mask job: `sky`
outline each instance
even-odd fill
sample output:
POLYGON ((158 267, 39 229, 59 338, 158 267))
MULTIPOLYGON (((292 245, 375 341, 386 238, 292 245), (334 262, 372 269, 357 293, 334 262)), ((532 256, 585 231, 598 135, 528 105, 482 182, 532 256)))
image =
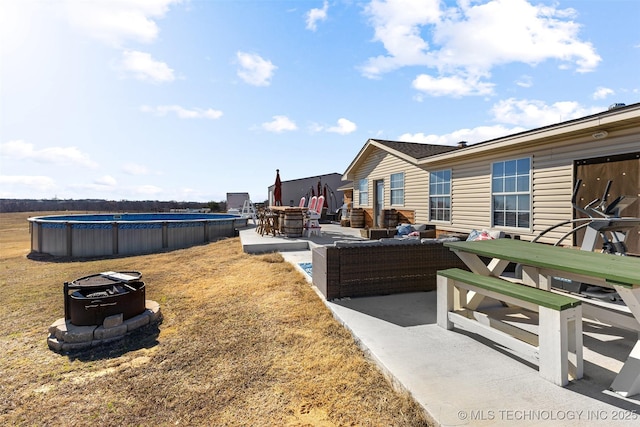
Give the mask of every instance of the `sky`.
POLYGON ((640 0, 456 0, 297 0, 0 0, 0 198, 210 201, 225 201, 227 192, 248 192, 255 203, 266 200, 278 168, 283 181, 345 171, 370 138, 449 145, 464 141, 471 144, 604 111, 613 103, 640 103, 640 0))

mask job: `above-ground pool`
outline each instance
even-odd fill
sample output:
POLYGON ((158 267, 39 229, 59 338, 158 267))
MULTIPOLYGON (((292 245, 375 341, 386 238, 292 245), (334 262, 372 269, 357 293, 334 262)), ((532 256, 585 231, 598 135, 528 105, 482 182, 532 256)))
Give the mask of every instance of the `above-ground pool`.
POLYGON ((132 214, 92 214, 43 216, 29 218, 31 241, 31 252, 56 256, 75 257, 92 257, 118 255, 134 255, 188 247, 216 240, 223 237, 233 237, 237 235, 237 228, 247 227, 247 219, 236 215, 197 213, 146 213, 132 214))

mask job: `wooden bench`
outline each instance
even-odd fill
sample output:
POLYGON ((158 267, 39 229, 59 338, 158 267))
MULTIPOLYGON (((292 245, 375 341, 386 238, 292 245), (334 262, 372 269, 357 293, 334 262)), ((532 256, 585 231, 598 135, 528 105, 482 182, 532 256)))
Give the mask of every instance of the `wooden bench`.
MULTIPOLYGON (((539 366, 540 376, 558 385, 565 386, 571 377, 577 379, 582 378, 583 368, 582 314, 580 301, 570 297, 512 282, 495 277, 476 274, 456 268, 438 271, 437 284, 437 324, 450 331, 456 325, 468 331, 478 334, 512 350, 539 366), (537 334, 517 322, 508 322, 491 316, 491 310, 478 308, 477 298, 468 298, 476 295, 487 297, 520 308, 515 313, 512 308, 510 313, 525 317, 529 315, 537 317, 537 334)), ((509 312, 509 308, 501 304, 496 313, 509 312)))

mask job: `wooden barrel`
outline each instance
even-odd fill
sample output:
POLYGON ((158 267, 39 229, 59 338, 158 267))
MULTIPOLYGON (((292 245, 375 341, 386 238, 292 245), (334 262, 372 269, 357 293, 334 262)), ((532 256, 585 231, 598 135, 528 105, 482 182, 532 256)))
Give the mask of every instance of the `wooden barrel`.
POLYGON ((350 221, 352 229, 353 228, 364 228, 365 224, 364 215, 364 210, 360 208, 356 208, 351 210, 351 215, 350 221))
POLYGON ((398 223, 398 212, 394 209, 389 210, 381 210, 379 217, 379 221, 380 227, 385 228, 395 228, 398 223))
POLYGON ((284 235, 284 223, 285 213, 284 211, 280 211, 278 215, 278 231, 279 233, 284 235))
POLYGON ((302 210, 294 209, 296 210, 291 210, 286 210, 284 215, 283 228, 282 227, 283 233, 286 237, 298 237, 302 236, 303 232, 303 215, 302 210))

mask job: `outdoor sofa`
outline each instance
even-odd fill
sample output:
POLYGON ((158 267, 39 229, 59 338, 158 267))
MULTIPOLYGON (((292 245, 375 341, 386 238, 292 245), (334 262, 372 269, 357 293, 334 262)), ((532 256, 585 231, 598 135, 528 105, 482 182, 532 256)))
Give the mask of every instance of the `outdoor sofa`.
POLYGON ((408 292, 431 291, 436 289, 437 270, 452 268, 468 269, 464 263, 451 251, 443 246, 443 241, 460 240, 456 237, 435 239, 395 239, 391 238, 365 241, 338 241, 332 246, 322 246, 314 248, 312 252, 313 283, 328 300, 339 298, 393 294, 408 292))

